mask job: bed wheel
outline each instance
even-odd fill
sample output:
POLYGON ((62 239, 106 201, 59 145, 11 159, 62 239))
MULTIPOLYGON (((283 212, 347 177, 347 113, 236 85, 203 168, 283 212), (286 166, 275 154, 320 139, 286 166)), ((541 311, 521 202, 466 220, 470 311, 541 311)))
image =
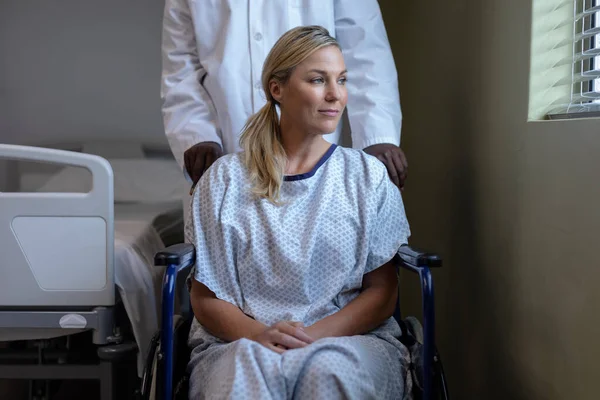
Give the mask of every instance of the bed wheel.
POLYGON ((130 342, 114 345, 109 345, 98 348, 97 353, 98 356, 101 360, 113 362, 120 361, 130 356, 137 354, 138 348, 135 342, 130 342))

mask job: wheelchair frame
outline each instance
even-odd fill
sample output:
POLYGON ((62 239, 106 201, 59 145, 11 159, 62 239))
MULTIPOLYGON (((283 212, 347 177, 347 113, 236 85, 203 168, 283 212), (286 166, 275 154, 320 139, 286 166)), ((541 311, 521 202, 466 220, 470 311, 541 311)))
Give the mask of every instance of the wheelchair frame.
MULTIPOLYGON (((176 353, 175 339, 182 324, 174 324, 174 309, 177 277, 183 271, 189 271, 195 262, 195 248, 192 244, 183 243, 171 246, 155 255, 155 266, 166 266, 163 282, 162 295, 162 318, 160 331, 156 334, 150 347, 140 393, 142 399, 149 399, 152 384, 154 360, 156 355, 156 399, 173 400, 175 392, 174 377, 176 353)), ((403 246, 395 257, 394 262, 398 268, 403 268, 419 275, 422 296, 423 324, 423 342, 422 346, 423 368, 420 372, 423 380, 422 400, 449 399, 447 384, 439 355, 435 346, 435 316, 433 279, 430 268, 441 268, 442 260, 438 255, 415 250, 408 246, 403 246)), ((401 321, 399 303, 394 313, 394 317, 406 331, 406 327, 401 321)), ((186 332, 193 317, 191 310, 183 325, 186 332)), ((183 344, 179 343, 177 347, 181 348, 183 344)), ((188 346, 185 339, 183 346, 188 346)), ((183 395, 187 399, 187 392, 183 395)))

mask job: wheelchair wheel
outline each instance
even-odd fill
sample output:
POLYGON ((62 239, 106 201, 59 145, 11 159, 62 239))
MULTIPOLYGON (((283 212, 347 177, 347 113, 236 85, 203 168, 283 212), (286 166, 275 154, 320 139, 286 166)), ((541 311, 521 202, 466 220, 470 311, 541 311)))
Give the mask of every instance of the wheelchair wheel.
MULTIPOLYGON (((449 400, 449 397, 446 380, 440 356, 436 347, 434 345, 434 357, 431 374, 433 375, 433 398, 441 400, 449 400)), ((417 372, 422 370, 418 367, 422 367, 421 352, 421 347, 424 341, 424 335, 423 328, 419 320, 413 316, 409 316, 403 320, 404 323, 409 333, 417 342, 411 350, 411 352, 415 358, 415 365, 417 365, 417 372)), ((415 377, 415 384, 419 390, 422 390, 422 386, 423 378, 422 374, 418 373, 414 375, 415 377)))
MULTIPOLYGON (((187 340, 191 322, 177 315, 174 322, 173 349, 174 349, 173 376, 173 400, 188 400, 189 380, 187 373, 187 363, 190 356, 190 352, 187 345, 187 340)), ((160 391, 164 377, 158 363, 161 343, 160 340, 160 332, 157 332, 153 338, 151 344, 147 357, 141 387, 137 397, 138 400, 147 400, 162 399, 162 394, 160 391)))
POLYGON ((153 337, 146 357, 143 375, 140 389, 137 394, 136 400, 149 400, 151 398, 156 377, 156 357, 160 342, 160 332, 157 332, 153 337))
POLYGON ((174 345, 174 352, 175 356, 174 363, 174 375, 173 379, 174 385, 174 389, 173 400, 188 400, 189 386, 189 377, 187 373, 187 367, 190 357, 190 350, 187 343, 191 324, 191 319, 185 319, 181 318, 175 326, 174 345))
POLYGON ((404 319, 405 323, 410 332, 417 341, 422 345, 424 341, 424 335, 423 328, 420 322, 417 318, 412 316, 409 316, 404 319))

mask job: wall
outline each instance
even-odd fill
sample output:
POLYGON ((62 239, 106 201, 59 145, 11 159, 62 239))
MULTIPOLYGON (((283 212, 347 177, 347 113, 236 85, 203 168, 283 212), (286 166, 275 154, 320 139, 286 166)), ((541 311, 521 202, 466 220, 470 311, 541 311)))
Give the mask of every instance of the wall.
POLYGON ((33 144, 59 137, 68 140, 72 139, 118 137, 136 139, 142 137, 164 137, 160 112, 160 40, 163 0, 98 1, 86 0, 0 1, 0 120, 0 142, 8 143, 33 144))
MULTIPOLYGON (((413 244, 442 252, 447 264, 437 274, 438 340, 449 378, 454 399, 597 399, 597 362, 600 352, 596 339, 600 334, 600 321, 596 310, 600 302, 598 258, 594 248, 600 229, 600 186, 597 179, 600 168, 600 121, 527 122, 531 15, 531 2, 523 0, 435 0, 426 2, 382 0, 381 4, 398 66, 404 115, 403 146, 409 158, 410 177, 404 196, 413 229, 413 244)), ((408 300, 411 290, 402 299, 414 308, 414 300, 408 300)))

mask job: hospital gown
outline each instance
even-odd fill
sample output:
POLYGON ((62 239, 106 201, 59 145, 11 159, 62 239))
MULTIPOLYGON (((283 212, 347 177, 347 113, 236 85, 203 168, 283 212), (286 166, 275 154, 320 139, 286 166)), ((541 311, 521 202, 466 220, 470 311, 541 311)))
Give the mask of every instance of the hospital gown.
MULTIPOLYGON (((282 206, 252 196, 249 179, 240 154, 232 154, 219 159, 200 180, 191 203, 192 222, 186 225, 187 239, 196 246, 197 260, 193 274, 196 280, 207 286, 218 298, 236 305, 246 314, 268 326, 280 321, 302 321, 306 327, 340 310, 359 294, 364 275, 390 261, 410 234, 399 190, 392 183, 382 162, 360 151, 332 145, 310 173, 285 177, 281 189, 282 206)), ((412 383, 408 371, 410 356, 407 349, 397 340, 402 331, 391 317, 376 329, 364 335, 321 339, 301 349, 287 350, 281 355, 247 338, 227 343, 212 335, 194 319, 188 343, 193 349, 188 368, 190 372, 190 398, 279 399, 293 398, 306 399, 409 399, 412 383)))

